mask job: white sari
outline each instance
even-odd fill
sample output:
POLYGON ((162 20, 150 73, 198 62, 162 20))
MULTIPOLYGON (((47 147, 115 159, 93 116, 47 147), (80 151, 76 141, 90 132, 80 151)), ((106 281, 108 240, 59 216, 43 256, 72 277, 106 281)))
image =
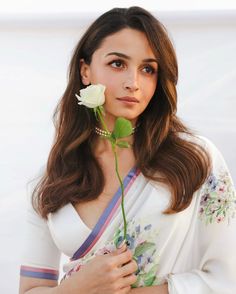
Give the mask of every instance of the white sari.
MULTIPOLYGON (((192 201, 189 207, 183 211, 175 214, 167 215, 162 213, 170 203, 171 195, 170 190, 165 185, 147 180, 136 167, 131 170, 124 180, 125 192, 125 207, 128 223, 127 234, 130 248, 133 253, 138 265, 137 275, 138 279, 134 287, 148 286, 161 284, 167 281, 170 294, 208 294, 212 293, 225 294, 236 294, 236 218, 234 218, 236 210, 236 196, 232 181, 222 156, 212 143, 203 139, 212 157, 213 167, 211 175, 200 189, 194 193, 192 201)), ((92 231, 85 225, 71 204, 67 205, 54 214, 50 214, 47 224, 53 241, 57 248, 69 256, 71 261, 64 265, 65 278, 77 271, 92 258, 96 255, 112 252, 122 240, 123 232, 122 214, 120 209, 121 193, 120 188, 110 202, 92 231)))

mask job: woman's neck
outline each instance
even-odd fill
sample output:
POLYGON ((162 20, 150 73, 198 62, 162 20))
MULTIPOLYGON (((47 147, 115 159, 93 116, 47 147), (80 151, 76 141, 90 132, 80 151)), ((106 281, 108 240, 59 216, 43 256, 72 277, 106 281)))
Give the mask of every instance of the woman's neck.
MULTIPOLYGON (((111 144, 108 140, 99 138, 97 138, 93 154, 104 171, 104 169, 111 175, 112 171, 114 171, 115 167, 115 157, 112 149, 111 144)), ((132 146, 129 148, 124 148, 116 147, 116 151, 119 169, 120 172, 125 172, 122 174, 126 174, 128 170, 129 170, 136 165, 136 161, 133 150, 132 146)))
MULTIPOLYGON (((100 154, 105 152, 108 153, 113 153, 112 146, 111 142, 109 140, 106 136, 108 135, 108 131, 110 134, 114 130, 116 118, 108 115, 104 116, 104 121, 106 125, 106 130, 101 123, 98 126, 98 128, 95 127, 94 130, 97 136, 96 137, 95 142, 93 146, 94 154, 100 154), (105 137, 101 134, 104 134, 105 132, 105 137)), ((130 148, 124 148, 116 147, 116 150, 117 154, 126 153, 124 149, 132 149, 132 148, 134 137, 133 133, 130 136, 120 139, 121 141, 125 141, 129 143, 130 144, 130 148)), ((136 121, 137 120, 134 120, 130 121, 134 129, 136 121)))
MULTIPOLYGON (((112 116, 107 113, 106 114, 103 118, 103 120, 106 126, 106 131, 112 132, 114 129, 117 117, 112 116)), ((130 120, 129 120, 133 127, 137 126, 136 125, 137 119, 137 118, 130 120)), ((100 129, 105 130, 105 129, 102 123, 100 122, 98 126, 100 129)))
MULTIPOLYGON (((93 154, 94 152, 95 156, 98 156, 102 154, 112 154, 113 156, 113 151, 111 142, 106 138, 98 134, 93 145, 93 154)), ((131 136, 122 139, 122 141, 125 141, 129 143, 130 145, 130 147, 128 148, 124 148, 116 147, 116 152, 119 157, 120 155, 132 152, 133 154, 133 148, 132 148, 134 137, 133 135, 129 135, 131 136)))

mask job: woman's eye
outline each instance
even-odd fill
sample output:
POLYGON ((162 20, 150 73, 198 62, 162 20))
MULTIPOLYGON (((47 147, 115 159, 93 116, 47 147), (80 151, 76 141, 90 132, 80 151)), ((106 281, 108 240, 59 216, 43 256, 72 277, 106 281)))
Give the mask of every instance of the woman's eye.
POLYGON ((116 60, 109 63, 109 64, 113 66, 111 67, 119 68, 123 66, 123 62, 120 60, 116 60))
POLYGON ((146 66, 142 69, 147 73, 149 74, 153 74, 157 71, 151 66, 146 66))

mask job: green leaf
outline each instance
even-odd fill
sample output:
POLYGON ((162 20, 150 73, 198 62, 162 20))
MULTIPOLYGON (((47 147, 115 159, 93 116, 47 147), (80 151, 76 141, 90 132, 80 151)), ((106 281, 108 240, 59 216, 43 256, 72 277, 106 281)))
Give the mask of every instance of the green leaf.
POLYGON ((141 275, 140 277, 138 274, 137 279, 135 283, 131 285, 131 288, 137 288, 139 285, 141 279, 141 275))
POLYGON ((116 138, 114 134, 115 133, 111 133, 111 137, 114 143, 115 141, 116 143, 116 138))
POLYGON ((149 270, 148 274, 151 275, 156 275, 157 270, 158 268, 158 264, 154 264, 156 265, 153 265, 151 269, 149 270))
POLYGON ((145 286, 149 286, 153 285, 154 282, 156 277, 156 273, 158 268, 158 265, 156 265, 152 266, 152 267, 145 276, 144 280, 145 286))
POLYGON ((151 276, 151 274, 149 277, 149 274, 146 278, 145 276, 144 282, 145 286, 147 286, 148 287, 153 285, 153 281, 154 282, 156 277, 155 276, 151 276))
POLYGON ((129 148, 130 146, 130 144, 128 142, 124 141, 119 141, 115 144, 119 147, 122 148, 129 148))
POLYGON ((134 254, 132 258, 133 258, 137 263, 138 259, 134 254))
POLYGON ((114 135, 116 139, 126 137, 132 134, 132 125, 130 121, 124 118, 120 117, 116 119, 115 126, 113 132, 114 135))
POLYGON ((155 243, 150 242, 146 242, 145 240, 145 242, 141 244, 136 247, 134 255, 136 256, 140 256, 141 255, 148 250, 154 247, 155 247, 155 243))

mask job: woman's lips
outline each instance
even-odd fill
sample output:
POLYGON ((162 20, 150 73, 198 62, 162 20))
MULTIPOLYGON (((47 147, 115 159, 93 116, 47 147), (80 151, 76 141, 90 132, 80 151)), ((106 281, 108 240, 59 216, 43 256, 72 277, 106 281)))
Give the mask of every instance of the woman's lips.
POLYGON ((139 103, 138 99, 137 99, 134 97, 124 96, 126 97, 123 97, 117 98, 117 100, 125 102, 135 103, 139 103))

